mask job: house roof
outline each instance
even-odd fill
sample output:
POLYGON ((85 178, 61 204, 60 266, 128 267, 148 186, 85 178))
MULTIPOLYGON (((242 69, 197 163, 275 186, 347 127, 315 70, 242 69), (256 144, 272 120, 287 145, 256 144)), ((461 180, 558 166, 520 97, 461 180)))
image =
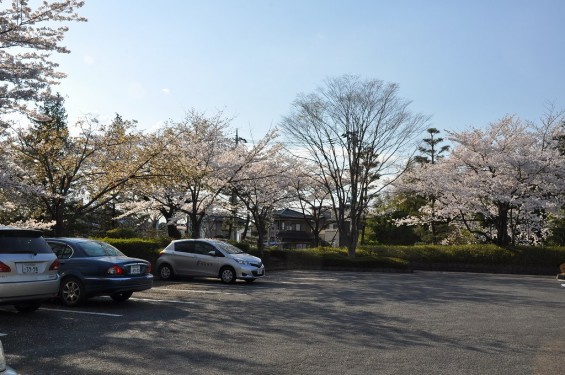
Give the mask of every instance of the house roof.
MULTIPOLYGON (((278 218, 285 218, 304 219, 305 215, 301 212, 287 208, 283 209, 274 211, 274 216, 278 218)), ((306 215, 306 219, 310 217, 310 215, 306 215)))

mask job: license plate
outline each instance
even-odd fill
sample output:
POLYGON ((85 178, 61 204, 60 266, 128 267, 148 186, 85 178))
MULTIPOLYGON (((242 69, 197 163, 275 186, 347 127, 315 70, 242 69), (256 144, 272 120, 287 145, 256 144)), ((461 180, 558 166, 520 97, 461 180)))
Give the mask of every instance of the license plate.
POLYGON ((258 269, 257 271, 257 275, 263 275, 263 270, 262 269, 258 269))
POLYGON ((21 272, 24 274, 28 274, 32 273, 36 274, 39 273, 39 268, 37 264, 33 263, 24 263, 26 264, 22 264, 21 272))
POLYGON ((131 266, 130 267, 130 274, 137 274, 141 273, 141 269, 140 265, 133 265, 131 266))

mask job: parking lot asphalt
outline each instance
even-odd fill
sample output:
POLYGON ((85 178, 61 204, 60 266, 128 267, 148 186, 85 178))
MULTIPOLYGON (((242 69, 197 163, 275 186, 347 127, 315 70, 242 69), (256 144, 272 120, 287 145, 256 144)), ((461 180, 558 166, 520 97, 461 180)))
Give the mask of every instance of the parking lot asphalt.
POLYGON ((56 302, 49 302, 33 314, 20 314, 10 307, 0 307, 0 338, 4 345, 9 365, 22 374, 328 374, 555 374, 565 369, 565 337, 563 333, 565 290, 554 277, 460 273, 418 272, 410 274, 337 272, 277 271, 251 284, 241 282, 227 286, 214 279, 156 282, 153 289, 135 294, 128 302, 116 303, 105 297, 91 299, 81 308, 68 308, 56 302))

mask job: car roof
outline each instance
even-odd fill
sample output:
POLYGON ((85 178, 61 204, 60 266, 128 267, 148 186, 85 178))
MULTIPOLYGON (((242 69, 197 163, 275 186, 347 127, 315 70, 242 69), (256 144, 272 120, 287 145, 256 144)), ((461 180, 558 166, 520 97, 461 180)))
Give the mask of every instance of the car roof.
POLYGON ((44 233, 40 230, 27 228, 21 228, 8 226, 0 225, 0 234, 1 232, 20 233, 30 235, 35 237, 36 236, 42 236, 43 234, 44 233))
POLYGON ((79 243, 83 242, 96 241, 91 239, 85 238, 65 237, 47 237, 49 238, 44 238, 48 241, 58 241, 68 243, 79 243))
POLYGON ((219 239, 207 238, 200 238, 196 239, 190 238, 191 239, 186 238, 188 239, 179 239, 171 241, 173 242, 180 242, 178 241, 187 242, 199 241, 210 242, 214 242, 223 241, 219 239))

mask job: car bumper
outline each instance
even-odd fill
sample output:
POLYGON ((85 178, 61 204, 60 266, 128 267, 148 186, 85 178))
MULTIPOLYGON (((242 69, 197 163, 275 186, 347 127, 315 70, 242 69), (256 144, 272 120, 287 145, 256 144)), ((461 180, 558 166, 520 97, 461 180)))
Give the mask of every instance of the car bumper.
POLYGON ((264 266, 260 267, 260 268, 249 266, 241 266, 237 272, 237 278, 245 280, 250 279, 254 279, 259 278, 265 276, 265 270, 264 266))
POLYGON ((116 293, 141 291, 149 289, 153 286, 153 275, 149 274, 141 277, 119 277, 97 278, 86 278, 83 280, 86 293, 89 295, 111 294, 116 293))
POLYGON ((0 304, 10 304, 28 301, 36 301, 47 300, 56 296, 58 292, 60 280, 58 276, 57 276, 51 280, 46 280, 30 282, 0 283, 0 304))

